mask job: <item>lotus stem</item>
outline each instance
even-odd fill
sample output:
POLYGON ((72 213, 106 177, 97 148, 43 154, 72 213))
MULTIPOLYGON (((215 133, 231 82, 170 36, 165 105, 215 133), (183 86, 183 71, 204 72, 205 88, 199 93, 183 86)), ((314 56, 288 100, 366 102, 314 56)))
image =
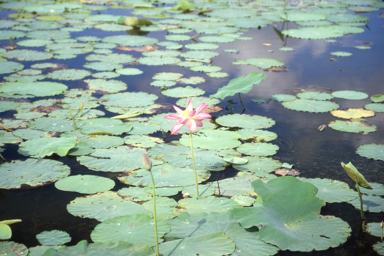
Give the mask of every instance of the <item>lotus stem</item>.
POLYGON ((193 150, 192 132, 190 132, 191 148, 191 152, 193 163, 194 170, 195 176, 196 189, 197 195, 197 199, 199 196, 198 184, 197 173, 195 163, 194 155, 193 150))
POLYGON ((246 109, 242 101, 240 93, 239 94, 239 98, 244 110, 246 109))
POLYGON ((153 212, 154 216, 155 230, 156 248, 156 255, 159 256, 158 236, 157 226, 156 209, 155 191, 155 185, 153 177, 151 170, 149 170, 152 182, 153 201, 153 212))
POLYGON ((15 46, 11 37, 10 38, 10 42, 12 46, 12 47, 16 47, 15 46))
POLYGON ((381 225, 381 243, 383 243, 383 231, 384 223, 382 220, 381 225))
POLYGON ((0 129, 1 128, 9 132, 12 132, 12 130, 2 125, 0 125, 0 129))
POLYGON ((79 113, 79 119, 81 116, 82 112, 84 105, 84 104, 82 101, 80 106, 79 113))
POLYGON ((77 131, 78 128, 76 124, 75 120, 71 112, 71 110, 69 107, 69 112, 72 119, 74 123, 75 128, 77 131))
MULTIPOLYGON (((362 220, 364 221, 365 219, 363 208, 363 204, 362 195, 360 191, 359 186, 357 183, 356 186, 359 196, 360 202, 360 211, 362 220)), ((364 231, 364 228, 363 229, 364 231)))
POLYGON ((2 154, 0 154, 0 158, 4 161, 6 161, 4 157, 3 158, 2 154))

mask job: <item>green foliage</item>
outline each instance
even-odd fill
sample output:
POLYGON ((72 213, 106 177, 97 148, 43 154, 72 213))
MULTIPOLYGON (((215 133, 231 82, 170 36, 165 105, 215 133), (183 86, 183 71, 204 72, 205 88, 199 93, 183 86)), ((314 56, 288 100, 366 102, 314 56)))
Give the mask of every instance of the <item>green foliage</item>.
POLYGON ((369 189, 373 189, 368 183, 365 179, 363 175, 358 171, 354 165, 350 162, 348 164, 344 164, 343 161, 341 164, 344 169, 348 175, 355 183, 361 187, 369 189))

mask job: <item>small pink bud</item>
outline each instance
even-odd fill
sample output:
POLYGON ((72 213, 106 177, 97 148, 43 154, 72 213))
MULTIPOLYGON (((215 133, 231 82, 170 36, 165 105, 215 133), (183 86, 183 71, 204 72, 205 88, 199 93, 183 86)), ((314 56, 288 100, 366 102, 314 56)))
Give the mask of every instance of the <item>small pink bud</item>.
POLYGON ((152 167, 152 164, 148 156, 144 153, 143 154, 143 159, 142 161, 144 169, 147 169, 145 170, 150 171, 152 167))

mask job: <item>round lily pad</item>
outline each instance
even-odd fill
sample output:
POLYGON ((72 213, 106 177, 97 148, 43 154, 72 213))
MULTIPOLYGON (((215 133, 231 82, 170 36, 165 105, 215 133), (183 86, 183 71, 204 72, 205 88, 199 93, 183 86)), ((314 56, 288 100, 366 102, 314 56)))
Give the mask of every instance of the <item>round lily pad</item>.
POLYGON ((363 133, 375 132, 376 130, 376 126, 367 124, 365 122, 361 121, 345 121, 338 120, 330 122, 329 127, 336 130, 341 131, 354 133, 365 132, 363 133))
POLYGON ((180 73, 168 72, 163 72, 161 73, 156 73, 152 78, 156 80, 164 80, 169 81, 176 80, 182 77, 184 75, 180 73))
POLYGON ((272 67, 280 67, 284 65, 284 63, 278 60, 267 58, 252 58, 248 59, 242 60, 239 62, 233 62, 233 64, 247 64, 252 65, 258 67, 262 69, 268 69, 272 67))
POLYGON ((380 160, 384 161, 384 144, 366 144, 358 147, 356 153, 364 157, 376 160, 380 160))
POLYGON ((183 98, 177 101, 176 104, 177 105, 181 107, 185 107, 190 99, 191 101, 193 106, 198 106, 202 103, 208 104, 208 108, 211 107, 212 107, 220 103, 220 100, 214 98, 202 97, 193 97, 191 98, 183 98))
POLYGON ((241 207, 239 204, 232 200, 223 197, 219 198, 211 197, 205 198, 186 198, 178 201, 178 207, 174 210, 178 213, 188 212, 190 214, 203 213, 201 212, 207 213, 216 212, 221 213, 226 212, 231 209, 241 207))
POLYGON ((71 238, 68 233, 63 231, 57 230, 54 230, 50 231, 44 231, 36 235, 37 240, 38 240, 41 245, 51 246, 56 245, 62 245, 71 241, 71 238))
POLYGON ((97 79, 88 79, 83 81, 88 84, 88 88, 94 90, 106 91, 107 92, 114 93, 128 89, 126 83, 123 82, 119 80, 115 80, 97 79))
POLYGON ((93 61, 106 62, 120 64, 130 63, 136 60, 135 59, 133 56, 132 56, 128 54, 119 54, 113 53, 111 54, 91 54, 86 57, 86 60, 89 61, 93 61))
POLYGON ((122 64, 107 62, 90 62, 92 63, 87 63, 84 65, 82 66, 85 68, 94 70, 99 71, 113 71, 117 69, 122 69, 123 67, 123 65, 122 64))
POLYGON ((259 177, 264 177, 271 178, 275 176, 271 174, 270 173, 272 172, 283 165, 279 161, 271 158, 254 156, 250 156, 252 157, 245 157, 245 159, 248 159, 248 163, 243 165, 234 165, 233 168, 243 172, 250 172, 259 177))
POLYGON ((196 88, 189 86, 185 87, 179 87, 171 89, 168 89, 161 92, 164 95, 170 97, 181 98, 186 97, 190 97, 202 95, 206 92, 205 91, 199 88, 196 88))
POLYGON ((6 255, 25 256, 27 256, 29 252, 28 248, 25 245, 17 243, 10 241, 2 241, 4 242, 0 242, 0 253, 6 255))
MULTIPOLYGON (((384 200, 382 197, 373 195, 365 195, 362 197, 363 201, 363 211, 372 212, 384 212, 384 200)), ((349 202, 350 203, 357 209, 359 210, 361 206, 359 197, 354 200, 349 202)))
POLYGON ((15 72, 24 68, 24 67, 25 66, 20 63, 12 61, 0 61, 0 74, 6 74, 15 72))
POLYGON ((369 110, 371 110, 375 112, 378 112, 383 113, 384 111, 384 104, 382 103, 369 103, 371 104, 367 104, 363 107, 369 110))
MULTIPOLYGON (((123 216, 114 218, 103 222, 97 225, 91 234, 91 239, 95 242, 100 242, 105 243, 109 242, 124 241, 134 244, 147 244, 151 246, 155 246, 155 242, 154 221, 150 216, 141 214, 134 214, 136 215, 123 216)), ((170 229, 166 222, 163 220, 157 220, 157 226, 159 242, 162 242, 163 239, 161 239, 170 229)))
POLYGON ((104 221, 110 219, 120 216, 133 215, 138 214, 142 214, 149 215, 146 209, 142 206, 129 200, 125 199, 120 196, 115 192, 111 191, 107 191, 107 192, 91 195, 84 197, 77 197, 67 205, 67 211, 73 215, 81 217, 86 218, 96 219, 100 221, 104 221))
POLYGON ((374 111, 370 110, 366 110, 361 108, 350 108, 346 110, 335 110, 331 111, 331 114, 336 117, 344 119, 355 119, 367 117, 371 117, 375 115, 374 111))
POLYGON ((158 40, 154 38, 141 36, 131 35, 119 35, 115 36, 109 36, 102 39, 102 42, 109 43, 113 43, 118 44, 124 46, 138 46, 151 45, 155 44, 159 41, 158 40))
POLYGON ((69 175, 70 173, 70 168, 62 163, 58 161, 46 159, 31 159, 31 158, 24 161, 17 161, 10 163, 3 163, 0 167, 0 171, 2 178, 0 182, 0 188, 5 189, 16 189, 20 188, 24 186, 29 187, 36 187, 45 185, 56 181, 69 175))
POLYGON ((332 93, 333 96, 337 98, 339 98, 351 100, 360 100, 368 98, 368 96, 366 93, 354 91, 348 90, 343 90, 341 91, 336 91, 332 93))
POLYGON ((245 128, 247 129, 241 129, 236 131, 241 135, 241 139, 244 140, 254 139, 252 140, 255 142, 266 142, 274 140, 277 138, 277 134, 273 132, 263 130, 253 129, 245 128))
POLYGON ((292 101, 296 99, 297 99, 294 95, 284 94, 275 94, 270 97, 271 100, 274 100, 280 102, 288 101, 292 101))
POLYGON ((181 61, 179 60, 181 59, 174 57, 159 57, 153 56, 155 57, 143 57, 138 59, 137 61, 141 64, 145 65, 156 66, 167 65, 176 64, 181 61))
POLYGON ((40 97, 51 96, 63 93, 67 90, 67 86, 61 83, 51 82, 12 82, 8 83, 4 83, 0 88, 0 94, 7 97, 18 98, 25 98, 40 97))
POLYGON ((305 92, 299 93, 298 92, 297 97, 302 99, 317 100, 329 100, 333 98, 334 98, 331 94, 323 92, 318 92, 309 91, 305 92))
POLYGON ((257 115, 237 114, 230 114, 232 115, 227 115, 221 116, 215 120, 217 123, 223 126, 234 127, 258 129, 270 128, 271 127, 275 124, 274 120, 266 117, 257 115))
POLYGON ((20 104, 21 103, 10 101, 0 101, 0 112, 5 112, 11 110, 15 110, 20 104))
POLYGON ((235 41, 236 39, 231 37, 223 36, 200 36, 198 39, 199 41, 209 43, 229 43, 235 41))
POLYGON ((352 56, 352 53, 340 51, 336 51, 338 52, 331 52, 330 54, 334 56, 343 57, 347 57, 352 56))
POLYGON ((59 138, 51 137, 43 137, 41 138, 37 138, 23 142, 20 145, 18 152, 24 156, 41 157, 49 156, 55 153, 59 155, 59 156, 63 156, 67 155, 68 151, 76 145, 76 139, 68 137, 59 138))
MULTIPOLYGON (((241 143, 239 140, 241 137, 241 135, 235 132, 230 131, 218 130, 203 130, 202 132, 196 133, 192 136, 193 142, 193 146, 198 148, 215 150, 222 149, 226 149, 235 148, 241 145, 241 143)), ((179 141, 182 145, 186 146, 190 146, 190 141, 189 134, 183 134, 179 141)))
POLYGON ((282 105, 286 108, 293 110, 306 112, 317 113, 322 113, 331 111, 336 109, 339 108, 339 105, 333 102, 327 101, 319 101, 304 99, 298 99, 291 101, 287 102, 283 102, 282 105))
POLYGON ((86 194, 93 194, 99 192, 103 192, 107 191, 111 189, 115 186, 115 182, 113 180, 103 177, 91 175, 77 175, 75 176, 71 176, 64 178, 60 180, 55 183, 55 187, 60 190, 64 191, 68 191, 81 193, 86 194))
POLYGON ((153 104, 154 102, 158 97, 158 96, 144 92, 124 92, 124 93, 105 95, 100 98, 100 101, 103 105, 108 106, 118 107, 125 108, 130 108, 147 106, 153 104))
POLYGON ((257 142, 255 143, 245 143, 238 147, 237 150, 241 153, 254 156, 270 156, 276 154, 276 153, 279 148, 278 146, 270 143, 261 142, 257 142))
POLYGON ((282 31, 282 34, 288 36, 295 38, 310 39, 324 39, 340 37, 344 35, 342 31, 335 28, 325 26, 323 27, 315 27, 305 28, 291 29, 282 31))
POLYGON ((87 76, 91 76, 91 72, 85 70, 71 69, 65 69, 63 70, 58 70, 48 73, 47 76, 49 78, 57 80, 80 80, 87 76))
POLYGON ((50 59, 54 56, 53 55, 52 53, 36 51, 34 50, 25 50, 27 49, 17 50, 18 49, 10 51, 9 51, 5 53, 2 53, 2 56, 6 58, 11 58, 16 59, 22 61, 37 61, 50 59))

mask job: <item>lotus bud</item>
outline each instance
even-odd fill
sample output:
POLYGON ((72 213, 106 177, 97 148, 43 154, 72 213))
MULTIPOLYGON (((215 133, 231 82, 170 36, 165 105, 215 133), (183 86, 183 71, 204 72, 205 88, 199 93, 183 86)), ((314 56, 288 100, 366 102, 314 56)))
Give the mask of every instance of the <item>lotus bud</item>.
POLYGON ((152 167, 152 164, 148 156, 144 153, 143 154, 143 159, 142 161, 144 169, 147 169, 145 170, 150 171, 152 167))

